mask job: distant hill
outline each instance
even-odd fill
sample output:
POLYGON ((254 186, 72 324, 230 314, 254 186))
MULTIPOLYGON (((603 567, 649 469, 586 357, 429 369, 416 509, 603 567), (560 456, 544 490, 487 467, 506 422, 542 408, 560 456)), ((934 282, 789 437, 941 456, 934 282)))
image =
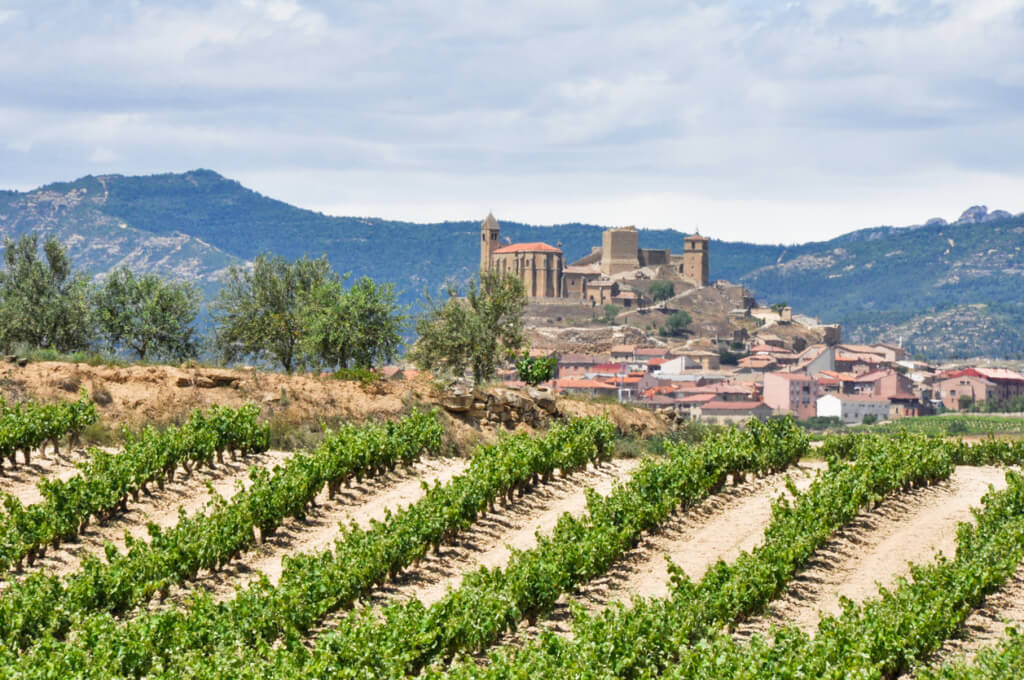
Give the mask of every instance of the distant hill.
MULTIPOLYGON (((292 258, 325 253, 337 270, 395 282, 405 302, 418 303, 424 291, 438 292, 447 276, 463 281, 476 271, 478 220, 422 224, 367 218, 327 216, 268 198, 208 169, 183 173, 135 177, 108 175, 52 184, 30 192, 0 192, 0 235, 13 236, 35 230, 55 234, 69 245, 76 264, 99 274, 122 264, 198 281, 209 294, 226 265, 253 259, 259 252, 270 251, 292 258)), ((711 241, 711 277, 745 284, 764 302, 787 301, 799 312, 842 323, 850 340, 903 339, 910 349, 933 356, 977 355, 1016 356, 1024 351, 1024 305, 1019 294, 1024 278, 1024 216, 974 207, 952 225, 937 220, 920 227, 863 229, 825 242, 788 246, 711 241)), ((568 262, 583 256, 600 243, 601 226, 580 224, 537 226, 502 221, 502 235, 516 241, 562 242, 568 262)), ((684 233, 672 230, 640 230, 640 245, 682 251, 684 233)))

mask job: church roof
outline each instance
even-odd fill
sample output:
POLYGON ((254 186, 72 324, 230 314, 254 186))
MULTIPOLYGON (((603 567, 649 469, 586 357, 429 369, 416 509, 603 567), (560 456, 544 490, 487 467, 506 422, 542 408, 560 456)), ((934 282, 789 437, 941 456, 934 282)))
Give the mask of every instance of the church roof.
POLYGON ((531 243, 522 243, 509 245, 497 249, 492 253, 497 254, 523 252, 561 252, 561 249, 552 246, 542 242, 533 242, 531 243))
POLYGON ((499 229, 499 225, 497 220, 493 215, 493 213, 489 213, 485 219, 482 224, 482 228, 495 229, 499 229))

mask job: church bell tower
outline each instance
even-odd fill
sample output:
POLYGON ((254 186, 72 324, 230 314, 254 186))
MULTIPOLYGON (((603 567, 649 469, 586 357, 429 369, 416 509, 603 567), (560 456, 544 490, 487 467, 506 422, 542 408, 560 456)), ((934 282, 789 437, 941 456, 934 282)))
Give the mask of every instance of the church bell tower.
POLYGON ((481 250, 480 271, 488 271, 491 266, 491 253, 499 247, 500 239, 500 225, 491 212, 481 224, 481 250))

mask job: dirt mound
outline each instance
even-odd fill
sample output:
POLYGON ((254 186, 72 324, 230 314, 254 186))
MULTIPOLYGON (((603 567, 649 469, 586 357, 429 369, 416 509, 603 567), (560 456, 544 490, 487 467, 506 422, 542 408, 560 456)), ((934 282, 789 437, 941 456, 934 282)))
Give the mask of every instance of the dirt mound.
MULTIPOLYGON (((431 407, 443 405, 444 393, 431 381, 422 377, 410 380, 383 380, 369 385, 340 380, 324 375, 290 375, 254 370, 152 366, 95 366, 83 363, 37 362, 22 367, 7 363, 0 372, 0 394, 12 401, 33 398, 48 402, 75 398, 82 388, 96 401, 102 423, 107 429, 182 422, 192 410, 217 404, 237 407, 250 402, 260 405, 262 416, 276 426, 318 431, 322 422, 381 420, 397 416, 414 406, 431 407)), ((651 413, 618 405, 558 399, 558 411, 571 415, 594 415, 606 412, 624 432, 661 433, 666 427, 651 413)), ((497 428, 482 428, 455 418, 445 417, 445 423, 453 442, 462 450, 482 441, 492 441, 500 430, 520 429, 520 423, 508 422, 497 428)))

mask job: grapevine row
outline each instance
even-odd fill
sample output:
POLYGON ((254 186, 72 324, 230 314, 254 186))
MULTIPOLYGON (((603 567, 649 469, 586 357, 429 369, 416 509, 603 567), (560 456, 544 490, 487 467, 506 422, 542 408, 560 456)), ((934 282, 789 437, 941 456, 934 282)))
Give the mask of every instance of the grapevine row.
POLYGON ((882 589, 879 597, 858 605, 846 600, 841 616, 823 618, 814 638, 795 627, 782 628, 770 639, 755 636, 749 645, 738 644, 727 636, 717 636, 700 646, 683 650, 667 677, 723 680, 767 676, 775 678, 878 678, 892 680, 907 672, 938 649, 946 639, 960 627, 971 609, 977 606, 985 596, 1004 583, 1024 556, 1024 477, 1008 471, 1008 487, 1001 492, 990 492, 983 500, 984 511, 976 512, 977 525, 962 524, 958 529, 956 556, 951 560, 941 556, 931 566, 911 565, 911 580, 901 579, 893 590, 882 589))
MULTIPOLYGON (((663 523, 673 511, 688 509, 721 487, 730 471, 737 478, 748 473, 763 474, 778 472, 808 453, 808 442, 800 429, 787 419, 763 425, 755 421, 744 432, 733 430, 700 446, 669 446, 670 460, 662 462, 647 461, 627 483, 617 485, 606 498, 589 491, 587 499, 588 515, 580 519, 565 513, 550 536, 539 537, 536 549, 515 553, 506 569, 481 569, 464 577, 462 585, 428 608, 417 600, 385 608, 382 622, 374 611, 354 612, 320 640, 315 652, 296 669, 296 677, 397 677, 418 672, 425 664, 461 653, 485 650, 505 632, 515 630, 524 617, 531 625, 548 613, 560 596, 603 572, 639 541, 641 534, 663 523)), ((222 666, 227 660, 221 657, 213 662, 222 666)))
MULTIPOLYGON (((838 460, 802 494, 791 488, 794 502, 776 501, 763 543, 730 564, 718 561, 699 582, 692 582, 681 570, 673 569, 672 595, 664 599, 638 599, 628 608, 617 603, 595 617, 577 611, 572 641, 548 633, 520 650, 507 649, 493 655, 491 665, 483 669, 472 663, 458 664, 450 675, 456 678, 550 677, 656 677, 676 662, 680 653, 701 640, 756 613, 783 591, 787 583, 836 529, 850 522, 863 507, 891 493, 947 478, 953 467, 942 446, 916 437, 897 450, 867 448, 852 465, 838 460)), ((440 674, 435 668, 428 675, 440 674)))
POLYGON ((1002 641, 979 650, 972 663, 961 662, 946 664, 936 669, 923 669, 914 676, 919 680, 1001 680, 1024 677, 1024 636, 1011 627, 1002 641))
POLYGON ((83 390, 78 401, 45 405, 33 401, 23 402, 10 406, 0 397, 0 459, 7 458, 12 467, 17 466, 16 453, 21 452, 26 465, 30 464, 32 452, 48 444, 52 445, 55 453, 59 453, 59 443, 65 436, 69 437, 70 446, 75 446, 80 435, 86 427, 96 422, 97 416, 95 405, 83 390))
POLYGON ((79 571, 64 578, 37 572, 10 586, 0 597, 0 643, 14 649, 23 649, 43 632, 59 638, 67 634, 74 617, 91 612, 107 612, 118 615, 147 602, 156 593, 165 598, 170 586, 194 578, 201 569, 217 570, 257 542, 257 527, 260 541, 271 534, 287 517, 303 518, 314 498, 326 485, 332 495, 352 478, 358 478, 394 468, 398 463, 410 465, 425 451, 437 453, 441 446, 443 429, 432 413, 416 412, 400 421, 360 427, 348 426, 327 434, 325 440, 312 454, 297 454, 272 472, 256 467, 249 472, 254 484, 228 501, 216 496, 208 509, 191 517, 182 516, 177 525, 165 531, 150 523, 150 542, 129 539, 126 554, 108 547, 105 562, 88 555, 79 571))
POLYGON ((332 551, 286 558, 282 576, 276 588, 263 578, 237 593, 235 599, 217 604, 206 594, 195 595, 187 611, 171 610, 145 614, 123 624, 106 614, 89 615, 76 623, 74 633, 63 640, 45 635, 22 656, 11 650, 0 650, 0 673, 57 678, 91 674, 104 677, 179 676, 186 673, 189 660, 202 659, 220 649, 247 648, 268 650, 276 641, 290 647, 301 645, 303 635, 329 612, 350 606, 377 586, 470 526, 478 517, 560 469, 563 475, 610 458, 614 428, 607 419, 582 419, 552 429, 545 438, 531 439, 524 435, 509 436, 494 446, 480 447, 464 474, 429 488, 420 501, 362 529, 354 525, 345 530, 332 551))
POLYGON ((194 411, 186 425, 158 431, 150 427, 137 434, 125 433, 126 442, 121 453, 113 454, 91 447, 87 460, 77 463, 80 473, 67 480, 41 479, 38 487, 44 499, 41 503, 25 506, 15 497, 6 494, 3 500, 4 512, 0 519, 0 569, 21 568, 23 560, 30 565, 51 545, 55 548, 79 534, 94 516, 101 519, 126 508, 130 496, 137 501, 140 492, 148 492, 147 484, 155 482, 162 488, 180 464, 190 475, 193 464, 205 463, 212 466, 215 454, 221 459, 225 451, 246 454, 265 451, 269 445, 269 426, 258 424, 259 409, 251 404, 237 410, 214 406, 205 413, 194 411))

